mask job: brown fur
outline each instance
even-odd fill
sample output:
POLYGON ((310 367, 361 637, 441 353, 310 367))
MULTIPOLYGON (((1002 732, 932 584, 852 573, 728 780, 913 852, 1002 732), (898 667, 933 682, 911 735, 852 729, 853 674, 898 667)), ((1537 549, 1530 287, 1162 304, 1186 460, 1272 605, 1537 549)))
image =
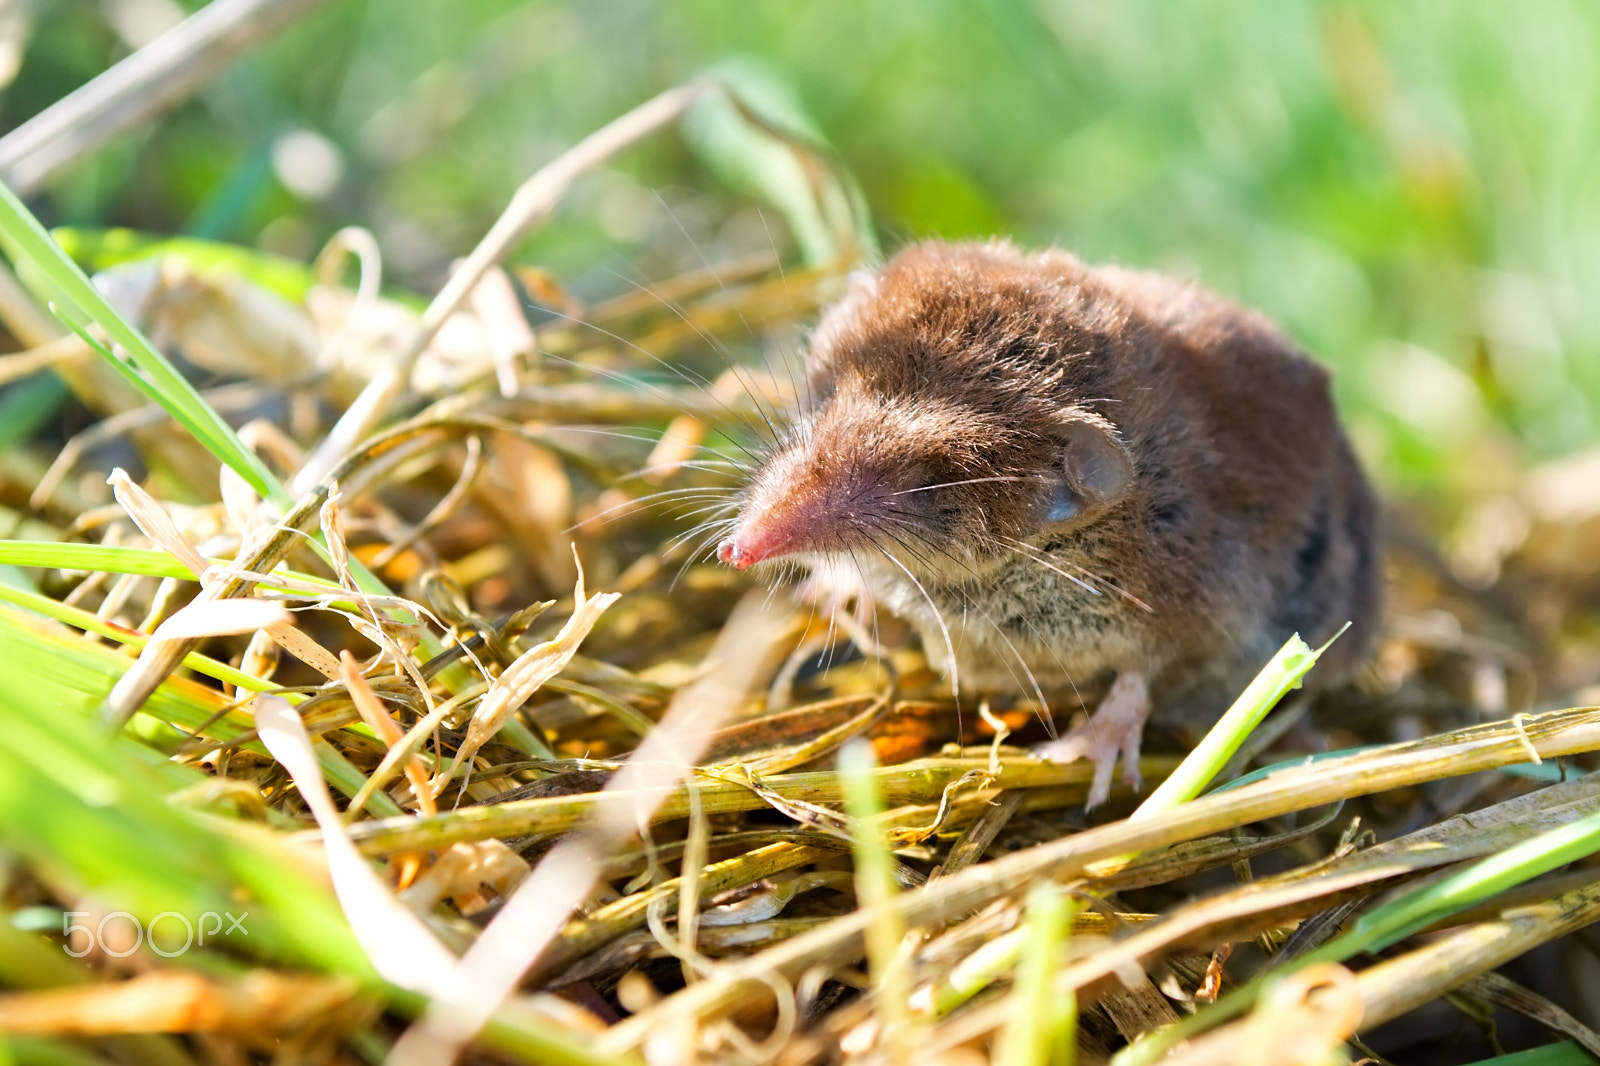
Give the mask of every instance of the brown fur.
POLYGON ((1326 375, 1265 319, 1199 288, 1142 272, 1089 268, 1062 251, 1022 254, 1007 244, 925 244, 901 252, 875 278, 862 277, 819 326, 809 346, 809 399, 789 439, 766 458, 747 488, 738 526, 723 552, 738 561, 825 556, 852 563, 878 602, 914 621, 934 661, 959 668, 964 689, 1047 694, 1125 669, 1145 673, 1158 711, 1212 718, 1293 631, 1315 644, 1354 621, 1312 676, 1325 684, 1345 677, 1366 654, 1379 618, 1374 500, 1335 418, 1326 375), (1065 498, 1078 513, 1051 522, 1051 507, 1065 498))

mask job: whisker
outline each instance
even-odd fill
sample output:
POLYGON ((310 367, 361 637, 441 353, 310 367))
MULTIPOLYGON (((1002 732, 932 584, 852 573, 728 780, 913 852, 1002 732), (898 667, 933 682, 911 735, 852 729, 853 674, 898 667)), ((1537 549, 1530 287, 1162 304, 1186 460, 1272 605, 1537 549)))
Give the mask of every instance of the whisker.
MULTIPOLYGON (((735 422, 747 430, 760 436, 760 427, 716 395, 711 383, 701 375, 691 373, 658 357, 637 343, 587 320, 552 309, 544 308, 547 313, 578 326, 592 330, 614 340, 703 391, 735 422)), ((673 400, 671 396, 637 378, 601 367, 580 363, 574 360, 547 354, 545 358, 584 371, 600 374, 614 381, 650 391, 687 416, 693 414, 673 400)), ((772 444, 778 444, 780 436, 764 412, 758 412, 772 434, 772 444)), ((753 461, 759 461, 757 456, 740 446, 753 461)))
POLYGON ((951 638, 949 629, 939 608, 926 589, 907 566, 885 548, 879 547, 879 552, 901 570, 922 595, 928 604, 946 645, 953 697, 959 701, 959 668, 956 658, 954 644, 951 638))
POLYGON ((641 496, 631 498, 625 503, 617 506, 646 505, 661 500, 691 497, 710 498, 731 501, 738 491, 732 487, 714 486, 689 486, 685 487, 658 490, 641 496))
MULTIPOLYGON (((686 532, 690 535, 700 532, 706 521, 714 520, 721 525, 731 528, 737 524, 737 512, 725 501, 715 501, 695 509, 693 513, 706 513, 709 517, 686 532), (718 517, 720 514, 727 517, 718 517)), ((679 534, 674 540, 682 540, 687 534, 679 534)), ((699 501, 685 501, 691 503, 699 501)))
POLYGON ((691 502, 697 499, 712 499, 731 504, 726 493, 703 488, 666 490, 641 497, 628 499, 589 516, 567 528, 563 533, 570 533, 587 522, 598 521, 604 524, 622 516, 619 512, 650 509, 662 502, 691 502))
MULTIPOLYGON (((649 474, 660 472, 672 472, 686 469, 708 474, 732 477, 747 473, 744 469, 722 460, 690 460, 656 464, 633 469, 620 477, 624 479, 642 478, 649 474)), ((740 488, 733 486, 714 486, 729 492, 739 492, 740 488)))
POLYGON ((929 491, 942 488, 981 483, 1035 481, 1040 480, 1033 477, 1013 476, 993 476, 968 479, 918 487, 899 491, 888 494, 892 497, 929 491))
POLYGON ((1100 591, 1078 577, 1071 574, 1050 562, 1041 554, 1035 554, 1030 546, 1008 537, 997 538, 1003 542, 1002 546, 1028 559, 1065 578, 1089 593, 1096 596, 1102 595, 1100 591))
MULTIPOLYGON (((1000 537, 1001 540, 1006 541, 1027 553, 1027 557, 1094 593, 1100 595, 1099 591, 1091 587, 1081 580, 1059 569, 1053 565, 1034 547, 1014 538, 1000 537)), ((1136 596, 1102 576, 1070 563, 1064 565, 1073 566, 1090 579, 1101 583, 1143 611, 1154 614, 1154 609, 1136 596)))
MULTIPOLYGON (((610 267, 601 267, 608 273, 649 296, 674 314, 713 350, 722 355, 731 363, 733 359, 731 352, 724 343, 691 320, 678 302, 664 297, 653 287, 610 267)), ((712 270, 712 278, 727 291, 720 277, 712 270)))
MULTIPOLYGON (((707 520, 699 523, 684 534, 679 535, 668 542, 665 549, 667 553, 674 551, 694 537, 702 533, 706 533, 706 542, 713 538, 720 539, 721 535, 736 525, 736 518, 707 520)), ((696 548, 695 555, 697 556, 704 548, 696 548)))
MULTIPOLYGON (((659 444, 664 435, 641 427, 629 427, 633 432, 592 426, 561 425, 559 429, 563 432, 604 436, 654 445, 659 444)), ((741 473, 748 474, 754 469, 750 464, 741 462, 722 452, 705 444, 696 444, 697 448, 715 456, 727 466, 741 473)), ((708 460, 690 460, 642 469, 647 470, 689 467, 696 463, 706 463, 708 460)))
POLYGON ((963 598, 964 608, 969 607, 983 617, 991 629, 1004 643, 1027 679, 1027 686, 1022 685, 1022 680, 1008 664, 1007 669, 1020 688, 1031 687, 1041 711, 1040 717, 1047 725, 1052 724, 1048 701, 1034 673, 1024 657, 1005 631, 986 610, 979 606, 975 598, 964 590, 955 589, 963 598))
MULTIPOLYGON (((1007 661, 1006 668, 1020 689, 1032 691, 1041 709, 1041 719, 1050 724, 1049 703, 1037 678, 1027 660, 991 614, 978 604, 972 593, 958 585, 946 588, 962 598, 964 616, 968 607, 981 617, 1006 646, 1022 675, 1007 661)), ((867 523, 879 534, 892 541, 923 565, 930 565, 928 557, 886 526, 886 522, 917 532, 915 523, 893 514, 878 514, 867 523)), ((952 549, 928 543, 919 539, 926 548, 949 560, 975 578, 977 574, 969 562, 956 555, 952 549)), ((1030 619, 1024 620, 1041 646, 1052 646, 1030 619)), ((916 582, 904 564, 880 545, 879 549, 916 582)), ((1076 687, 1058 654, 1051 652, 1075 693, 1076 687)), ((917 584, 942 624, 942 616, 925 588, 917 584)), ((946 628, 944 632, 954 673, 955 654, 946 628)))
MULTIPOLYGON (((1022 621, 1037 643, 1048 650, 1079 704, 1083 703, 1082 695, 1061 657, 1058 642, 1047 639, 1034 618, 1024 615, 1022 621)), ((1050 706, 1041 693, 1039 718, 1053 737, 1055 734, 1055 725, 1050 706)), ((1005 640, 1005 635, 992 619, 988 619, 990 623, 1005 640)))
POLYGON ((691 508, 681 508, 672 512, 670 516, 678 520, 703 516, 711 516, 726 513, 728 509, 726 503, 719 502, 691 508))
MULTIPOLYGON (((870 616, 871 628, 871 636, 874 646, 883 648, 878 611, 875 604, 870 598, 870 586, 856 554, 853 549, 850 553, 851 562, 856 571, 859 583, 858 588, 857 611, 870 616)), ((960 705, 958 699, 956 703, 959 724, 960 705)))
MULTIPOLYGON (((706 267, 706 271, 717 284, 724 296, 729 296, 728 283, 722 281, 722 274, 718 274, 717 270, 706 257, 706 250, 700 246, 698 241, 691 237, 690 232, 683 224, 683 219, 678 218, 678 214, 661 194, 661 190, 655 188, 653 191, 656 196, 656 201, 667 214, 667 218, 672 219, 672 224, 678 227, 678 231, 694 251, 702 266, 706 267)), ((779 377, 773 371, 773 366, 761 344, 754 327, 750 327, 750 320, 744 317, 744 307, 739 306, 739 301, 734 300, 729 302, 733 313, 739 319, 739 323, 749 335, 762 356, 762 362, 766 364, 766 373, 775 379, 779 377)), ((774 426, 773 419, 767 417, 762 407, 762 401, 739 372, 738 364, 731 360, 728 368, 750 398, 750 402, 755 403, 755 410, 773 433, 774 439, 779 439, 778 427, 774 426)))
MULTIPOLYGON (((867 524, 879 532, 893 539, 909 551, 913 550, 905 541, 884 528, 883 521, 892 522, 918 536, 918 542, 938 555, 949 560, 976 580, 979 576, 969 561, 960 557, 949 547, 940 547, 927 542, 921 535, 921 524, 908 517, 906 512, 897 511, 892 508, 884 508, 885 512, 865 520, 867 524)), ((915 558, 923 564, 931 567, 931 563, 925 554, 913 553, 915 558)))
MULTIPOLYGON (((546 354, 545 360, 563 364, 582 373, 595 374, 625 387, 651 393, 685 416, 698 417, 669 393, 640 378, 607 368, 582 363, 556 355, 546 354)), ((760 437, 760 429, 713 395, 713 401, 723 408, 730 418, 746 430, 760 437)), ((747 457, 752 466, 761 462, 763 458, 734 437, 725 435, 731 444, 747 457)))
MULTIPOLYGON (((705 269, 715 281, 724 295, 729 295, 729 289, 721 275, 709 261, 701 247, 688 232, 677 214, 661 195, 660 190, 653 190, 657 200, 698 257, 705 269)), ((761 354, 762 360, 766 363, 769 376, 776 379, 776 375, 760 343, 760 339, 746 317, 738 301, 730 301, 730 306, 761 354)), ((738 365, 730 359, 730 370, 751 398, 757 410, 776 438, 781 435, 763 410, 759 397, 739 373, 738 365)))
MULTIPOLYGON (((740 373, 740 365, 726 345, 691 320, 679 304, 662 296, 653 288, 608 267, 607 272, 650 296, 674 314, 716 352, 724 357, 730 372, 750 398, 758 413, 776 438, 781 435, 773 420, 778 417, 775 409, 770 419, 762 406, 761 396, 740 373)), ((657 197, 696 252, 707 271, 726 296, 728 288, 721 276, 709 262, 657 191, 657 197)), ((759 339, 735 302, 734 311, 754 341, 759 339)), ((703 375, 695 374, 702 380, 702 386, 708 390, 714 389, 714 383, 704 379, 703 375)), ((763 354, 769 374, 773 371, 770 363, 763 354)))
MULTIPOLYGON (((776 243, 764 211, 758 207, 757 214, 762 223, 764 231, 768 239, 785 298, 792 316, 797 319, 800 311, 796 306, 793 297, 776 243)), ((783 352, 781 342, 779 342, 779 350, 784 359, 792 388, 797 399, 802 399, 802 384, 804 385, 803 402, 809 409, 813 398, 811 393, 809 376, 802 371, 796 375, 796 361, 783 352)))
MULTIPOLYGON (((719 524, 711 525, 710 531, 691 549, 687 552, 685 560, 678 569, 668 587, 669 595, 686 574, 690 567, 707 555, 707 548, 719 539, 724 527, 719 524)), ((703 529, 708 527, 704 524, 696 529, 703 529)))

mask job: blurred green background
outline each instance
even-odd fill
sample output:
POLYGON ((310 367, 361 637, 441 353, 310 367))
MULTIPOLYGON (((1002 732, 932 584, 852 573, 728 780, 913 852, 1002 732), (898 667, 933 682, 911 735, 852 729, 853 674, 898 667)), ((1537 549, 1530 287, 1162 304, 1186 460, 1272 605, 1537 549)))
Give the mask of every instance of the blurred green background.
MULTIPOLYGON (((1597 440, 1600 391, 1600 8, 1590 0, 1298 2, 1178 2, 739 0, 516 2, 510 0, 335 0, 146 129, 124 137, 54 180, 33 202, 48 223, 115 225, 220 238, 307 257, 340 225, 363 224, 379 236, 393 281, 428 291, 481 234, 522 179, 573 141, 645 98, 714 64, 736 62, 788 92, 860 182, 887 250, 915 237, 1007 234, 1027 244, 1059 243, 1092 260, 1156 267, 1192 277, 1268 312, 1338 372, 1339 391, 1362 450, 1390 489, 1420 500, 1458 501, 1509 488, 1528 464, 1579 450, 1597 440)), ((618 274, 654 278, 786 238, 669 133, 586 181, 523 252, 590 296, 626 287, 618 274)), ((59 0, 31 5, 0 119, 8 129, 91 77, 187 10, 172 0, 59 0)))

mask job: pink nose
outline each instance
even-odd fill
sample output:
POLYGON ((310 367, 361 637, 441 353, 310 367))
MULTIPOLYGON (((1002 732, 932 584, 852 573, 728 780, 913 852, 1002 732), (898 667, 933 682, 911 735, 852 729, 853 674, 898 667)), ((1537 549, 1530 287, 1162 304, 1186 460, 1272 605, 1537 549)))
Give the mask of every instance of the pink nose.
POLYGON ((717 556, 720 561, 741 571, 747 568, 757 561, 750 552, 740 546, 735 537, 730 536, 719 543, 717 550, 717 556))

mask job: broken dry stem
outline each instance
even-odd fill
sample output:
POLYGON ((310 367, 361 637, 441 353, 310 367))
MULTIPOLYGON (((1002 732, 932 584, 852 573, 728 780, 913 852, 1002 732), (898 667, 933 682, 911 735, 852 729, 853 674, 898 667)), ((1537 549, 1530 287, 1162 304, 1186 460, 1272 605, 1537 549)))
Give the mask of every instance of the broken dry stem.
MULTIPOLYGON (((903 892, 891 903, 909 927, 960 917, 994 898, 1015 893, 1042 876, 1061 879, 1082 874, 1095 861, 1187 840, 1338 800, 1529 761, 1529 744, 1544 758, 1600 748, 1600 711, 1590 708, 1552 712, 1279 771, 1259 782, 1203 797, 1176 809, 1163 819, 1112 823, 975 866, 914 891, 903 892)), ((859 910, 810 933, 721 969, 715 978, 673 995, 658 1006, 620 1022, 599 1038, 605 1052, 618 1053, 639 1047, 662 1011, 709 1021, 767 993, 766 975, 774 972, 794 981, 812 967, 845 967, 860 957, 863 932, 875 917, 871 910, 859 910)))
MULTIPOLYGON (((559 834, 575 828, 593 813, 608 817, 626 816, 643 797, 621 791, 511 801, 488 806, 464 808, 432 818, 385 819, 351 826, 351 836, 366 854, 377 855, 433 848, 470 840, 559 834)), ((946 787, 973 769, 988 770, 988 761, 959 759, 908 763, 874 769, 872 773, 888 804, 935 803, 946 787)), ((1085 764, 1064 766, 1030 759, 1002 760, 1001 785, 1018 788, 1072 786, 1086 794, 1092 769, 1085 764)), ((786 774, 757 779, 760 785, 781 797, 813 804, 833 805, 842 802, 842 790, 836 773, 827 771, 786 774)), ((755 790, 727 776, 698 784, 701 804, 707 814, 762 809, 768 805, 755 790)), ((660 788, 654 822, 688 817, 688 793, 681 787, 660 788)), ((1175 759, 1154 757, 1140 761, 1147 780, 1159 777, 1174 765, 1175 759)))
MULTIPOLYGON (((1328 862, 1300 868, 1189 903, 1165 914, 1161 920, 1071 962, 1056 978, 1057 992, 1079 992, 1185 945, 1206 948, 1226 942, 1247 940, 1262 932, 1422 874, 1504 851, 1532 834, 1571 823, 1600 809, 1600 781, 1587 776, 1520 796, 1328 862)), ((932 1048, 957 1047, 996 1029, 1005 1019, 1003 1004, 989 1004, 953 1018, 937 1031, 932 1048)), ((933 1002, 951 1006, 965 998, 943 988, 933 990, 933 1002)), ((1014 959, 1017 945, 1009 944, 1007 954, 987 969, 997 975, 1014 959)), ((1007 934, 984 948, 985 957, 995 955, 1013 936, 1007 934)), ((1137 865, 1112 876, 1112 884, 1138 871, 1137 865)))
MULTIPOLYGON (((675 877, 607 904, 587 915, 573 918, 547 952, 537 962, 532 976, 554 973, 572 965, 607 942, 624 935, 642 924, 647 910, 656 901, 668 901, 677 895, 680 879, 675 877)), ((815 842, 777 841, 708 866, 701 872, 700 895, 709 897, 848 850, 850 842, 821 833, 803 833, 815 842)), ((885 811, 873 818, 871 825, 882 832, 926 820, 933 811, 931 805, 912 805, 885 811)), ((949 821, 956 826, 988 809, 988 794, 969 796, 951 812, 949 821)), ((657 860, 665 860, 678 845, 658 848, 657 860)), ((731 838, 712 838, 711 846, 725 846, 731 838)), ((759 838, 770 834, 749 833, 733 835, 740 838, 759 838)), ((1076 802, 1081 802, 1082 790, 1076 790, 1076 802)))
MULTIPOLYGON (((1468 927, 1362 971, 1354 980, 1360 999, 1362 1027, 1372 1028, 1415 1009, 1465 983, 1545 943, 1600 920, 1600 885, 1590 885, 1564 894, 1537 905, 1509 910, 1498 919, 1468 927)), ((1167 1060, 1173 1066, 1224 1066, 1240 1061, 1240 1048, 1287 1036, 1273 1027, 1271 1018, 1256 1014, 1191 1041, 1189 1049, 1167 1060)))
MULTIPOLYGON (((257 584, 255 575, 270 572, 315 523, 333 485, 412 441, 422 432, 442 433, 446 427, 431 425, 422 428, 406 423, 368 442, 360 451, 341 462, 331 478, 300 498, 278 523, 258 529, 241 545, 234 571, 205 586, 195 602, 248 596, 257 584)), ((119 729, 199 643, 198 639, 151 640, 105 699, 96 717, 106 728, 119 729)), ((352 561, 352 571, 372 587, 367 590, 384 595, 389 591, 352 561)), ((424 636, 421 649, 430 656, 443 649, 433 637, 424 636)), ((407 624, 417 621, 407 612, 397 612, 397 620, 407 624)), ((463 678, 456 678, 458 688, 471 683, 463 678)))
MULTIPOLYGON (((696 949, 701 955, 710 959, 763 948, 817 928, 827 918, 777 918, 747 922, 728 926, 710 926, 698 930, 696 949)), ((547 987, 558 988, 617 974, 645 960, 672 957, 672 953, 646 928, 627 933, 580 959, 548 983, 547 987)))
MULTIPOLYGON (((670 878, 649 889, 618 899, 587 914, 569 920, 561 935, 537 961, 531 975, 534 980, 559 972, 611 941, 641 926, 650 908, 677 899, 682 883, 681 878, 670 878)), ((712 896, 815 861, 832 853, 821 849, 779 842, 706 867, 699 873, 699 891, 702 896, 712 896)))
POLYGON ((0 177, 21 195, 31 195, 55 173, 123 131, 132 129, 182 100, 244 53, 327 1, 323 0, 230 0, 205 7, 0 138, 0 177))

